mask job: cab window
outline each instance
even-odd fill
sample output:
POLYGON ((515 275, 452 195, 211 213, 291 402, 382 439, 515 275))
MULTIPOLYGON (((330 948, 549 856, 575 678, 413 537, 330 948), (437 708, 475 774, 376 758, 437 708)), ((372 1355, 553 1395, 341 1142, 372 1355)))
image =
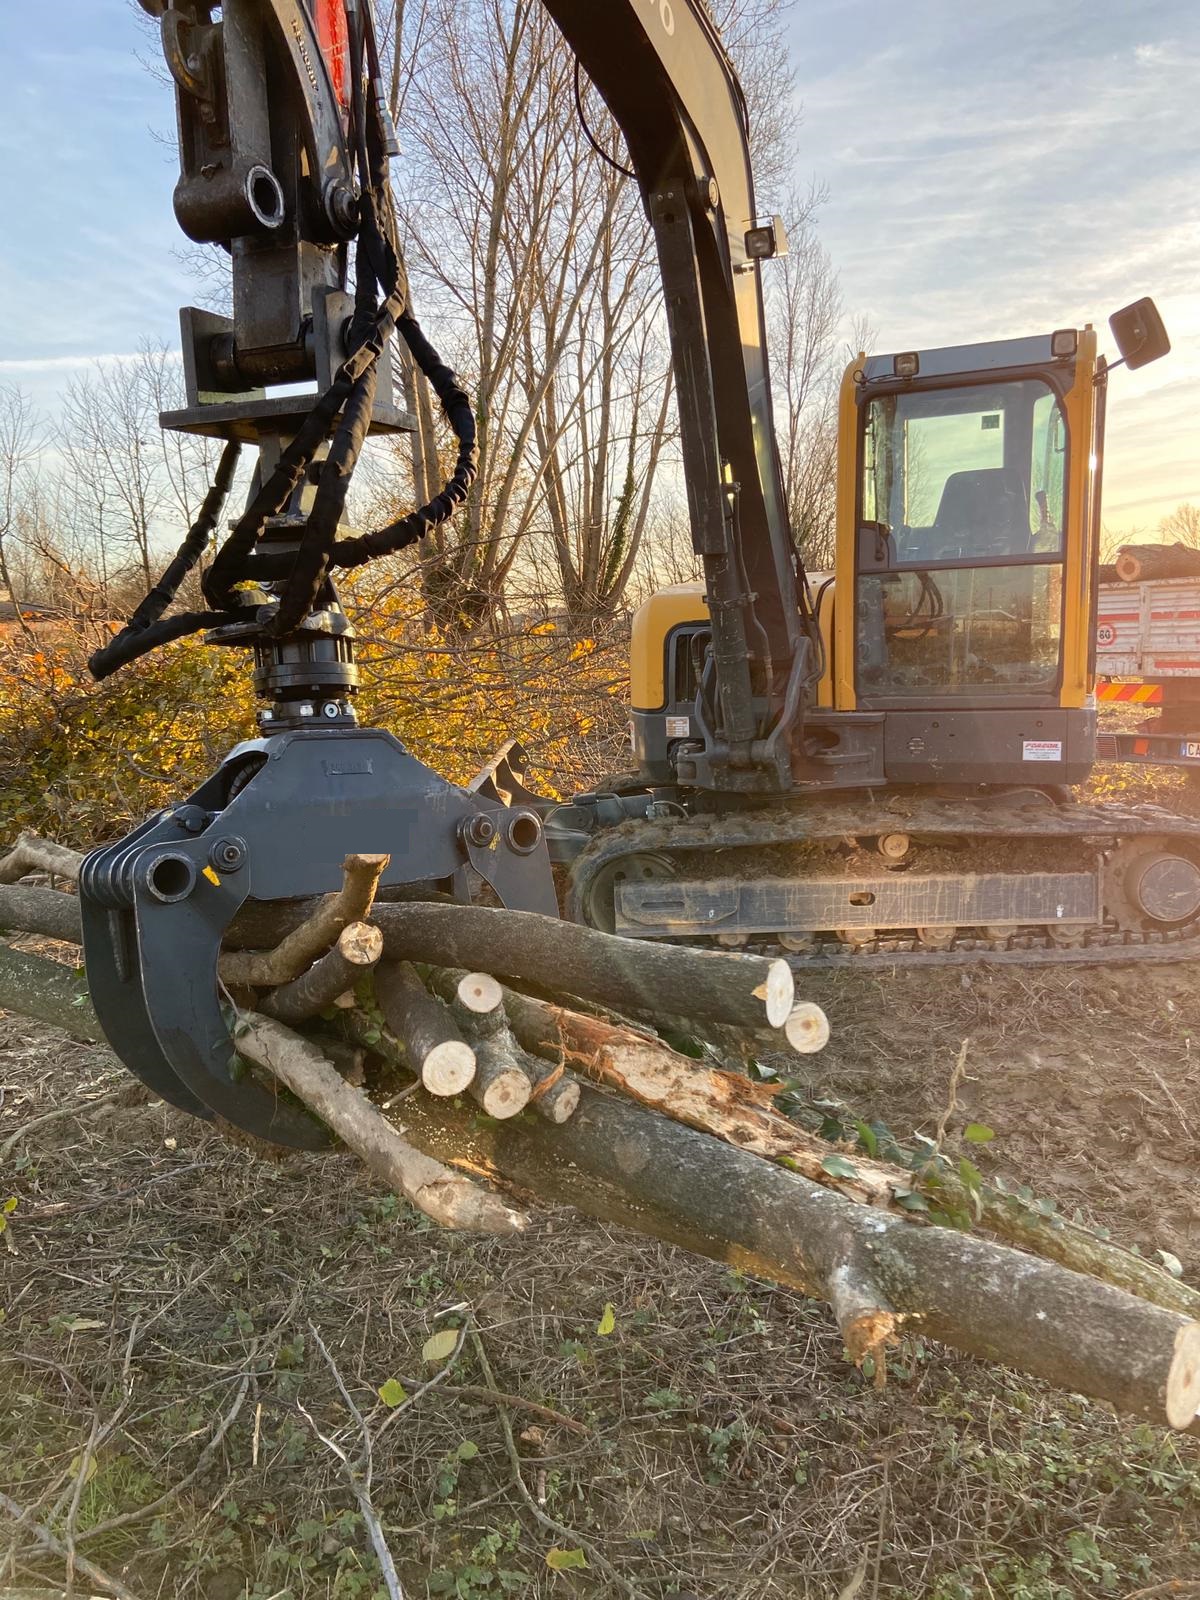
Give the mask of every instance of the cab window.
POLYGON ((914 390, 871 399, 865 422, 862 512, 864 520, 878 524, 890 535, 891 566, 1028 558, 1031 554, 1051 556, 1061 551, 1066 459, 1066 432, 1060 400, 1042 380, 1032 379, 922 393, 914 390))

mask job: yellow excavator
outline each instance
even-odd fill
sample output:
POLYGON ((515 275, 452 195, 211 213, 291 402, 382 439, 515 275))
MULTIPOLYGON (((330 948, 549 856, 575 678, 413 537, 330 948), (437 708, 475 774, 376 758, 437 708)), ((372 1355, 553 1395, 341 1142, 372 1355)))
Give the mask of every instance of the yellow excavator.
MULTIPOLYGON (((574 917, 631 936, 780 946, 802 961, 1122 960, 1181 954, 1200 940, 1200 823, 1072 800, 1096 748, 1092 650, 1106 365, 1090 327, 977 346, 858 358, 841 393, 836 572, 807 576, 791 534, 773 425, 760 273, 784 243, 779 222, 757 212, 745 105, 734 70, 701 0, 542 0, 620 126, 655 238, 671 345, 684 481, 701 583, 661 591, 639 611, 632 631, 633 770, 562 806, 528 793, 511 750, 463 789, 422 765, 389 732, 357 725, 353 628, 338 602, 334 574, 412 545, 463 505, 478 467, 470 398, 415 320, 388 181, 396 151, 371 0, 139 0, 158 23, 178 108, 180 173, 174 211, 189 238, 229 252, 232 313, 182 312, 186 405, 162 416, 163 427, 224 441, 219 469, 194 526, 126 626, 91 659, 97 679, 189 632, 252 655, 260 725, 192 794, 86 858, 79 881, 88 989, 109 1042, 134 1073, 173 1105, 300 1148, 321 1144, 323 1131, 239 1068, 216 971, 224 931, 247 902, 287 900, 335 889, 349 851, 387 855, 380 892, 473 894, 481 880, 504 907, 574 917), (395 399, 389 353, 397 336, 438 397, 457 444, 451 475, 427 506, 363 534, 341 525, 347 490, 365 438, 410 425, 395 399), (202 574, 203 609, 172 613, 171 601, 213 540, 243 447, 256 459, 246 502, 202 574)), ((1153 303, 1141 299, 1110 319, 1121 360, 1139 367, 1169 348, 1153 303)))

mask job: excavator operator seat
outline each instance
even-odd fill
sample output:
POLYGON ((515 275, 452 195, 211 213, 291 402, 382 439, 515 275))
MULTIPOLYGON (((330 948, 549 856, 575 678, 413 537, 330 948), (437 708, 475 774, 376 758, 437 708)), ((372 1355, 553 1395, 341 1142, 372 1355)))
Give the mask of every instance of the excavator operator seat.
POLYGON ((946 479, 934 524, 934 544, 941 551, 994 556, 1023 554, 1030 548, 1031 528, 1027 492, 1019 471, 1010 467, 953 471, 946 479))

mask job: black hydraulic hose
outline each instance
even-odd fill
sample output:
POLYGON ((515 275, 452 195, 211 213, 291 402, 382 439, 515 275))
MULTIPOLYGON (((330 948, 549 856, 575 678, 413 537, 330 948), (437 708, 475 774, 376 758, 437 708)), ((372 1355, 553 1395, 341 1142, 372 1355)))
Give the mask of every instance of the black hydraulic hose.
POLYGON ((132 614, 128 622, 110 642, 93 653, 88 662, 88 670, 100 681, 126 662, 156 647, 160 637, 155 626, 178 592, 180 586, 199 561, 216 525, 233 483, 241 445, 235 440, 225 444, 213 482, 202 503, 200 511, 171 562, 132 614))
POLYGON ((136 632, 125 629, 100 651, 95 652, 88 662, 89 671, 97 681, 101 681, 122 667, 160 647, 181 638, 206 629, 247 620, 247 612, 213 610, 200 612, 179 613, 136 632))
POLYGON ((380 57, 369 8, 359 11, 352 43, 356 153, 362 192, 361 215, 356 242, 355 309, 346 335, 347 357, 281 454, 271 474, 260 483, 201 582, 210 610, 159 619, 212 532, 232 476, 236 447, 229 446, 200 518, 175 559, 125 630, 92 658, 91 669, 100 678, 159 645, 205 628, 248 619, 233 603, 236 585, 250 579, 284 584, 280 602, 268 629, 277 637, 295 630, 317 602, 332 567, 353 567, 413 543, 447 520, 466 499, 478 470, 476 423, 468 396, 424 334, 411 311, 390 186, 386 132, 379 107, 361 94, 363 58, 377 79, 380 57), (415 363, 434 389, 459 443, 455 468, 440 492, 415 512, 367 535, 338 541, 336 535, 352 475, 369 431, 381 352, 397 327, 411 351, 415 363), (320 447, 333 437, 319 474, 313 511, 295 551, 257 550, 267 520, 280 514, 303 482, 320 447))

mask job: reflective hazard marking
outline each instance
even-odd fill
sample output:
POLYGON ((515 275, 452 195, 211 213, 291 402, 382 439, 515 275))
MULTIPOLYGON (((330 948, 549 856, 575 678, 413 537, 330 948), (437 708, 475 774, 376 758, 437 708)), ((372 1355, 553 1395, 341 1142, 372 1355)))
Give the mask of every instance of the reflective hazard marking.
POLYGON ((1159 704, 1162 700, 1162 685, 1148 684, 1120 684, 1109 682, 1102 682, 1096 686, 1097 699, 1108 702, 1145 703, 1159 704))
POLYGON ((1058 762, 1062 760, 1062 740, 1025 740, 1022 744, 1022 760, 1029 761, 1058 762))

